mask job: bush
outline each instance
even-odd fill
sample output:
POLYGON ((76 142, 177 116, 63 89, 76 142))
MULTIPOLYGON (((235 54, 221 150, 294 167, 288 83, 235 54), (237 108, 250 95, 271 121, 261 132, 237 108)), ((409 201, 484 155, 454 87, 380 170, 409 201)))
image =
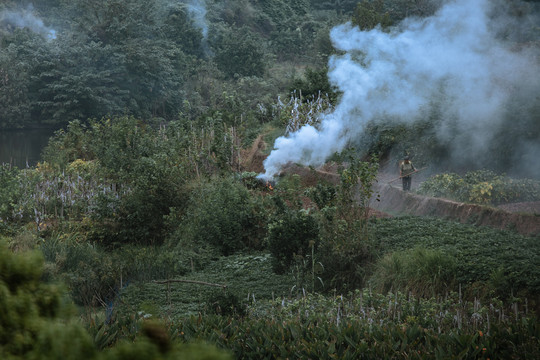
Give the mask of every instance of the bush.
POLYGON ((315 218, 305 210, 288 210, 269 224, 267 242, 269 250, 273 257, 273 269, 276 273, 281 274, 285 273, 295 261, 295 257, 303 257, 310 253, 310 242, 318 243, 318 224, 315 218))
POLYGON ((0 357, 12 359, 52 359, 56 358, 77 359, 91 359, 95 353, 90 339, 79 325, 66 321, 67 309, 64 303, 61 288, 54 285, 42 283, 43 259, 38 252, 29 252, 18 254, 13 254, 2 240, 0 247, 0 357))
POLYGON ((164 246, 156 247, 146 247, 131 245, 125 245, 117 249, 110 249, 106 250, 98 245, 85 242, 78 234, 62 235, 53 234, 50 238, 45 239, 41 244, 40 248, 47 262, 45 277, 53 279, 60 279, 68 286, 72 298, 79 305, 88 305, 93 306, 106 303, 111 304, 116 298, 124 286, 133 281, 145 281, 171 278, 177 275, 184 275, 190 271, 190 259, 184 254, 175 249, 168 248, 164 246))
POLYGON ((238 315, 243 316, 246 312, 245 306, 241 302, 237 295, 223 290, 217 290, 212 293, 209 297, 206 302, 206 313, 221 315, 226 316, 238 315))
POLYGON ((49 264, 47 276, 53 278, 59 279, 66 283, 73 299, 78 305, 95 306, 111 301, 117 293, 121 279, 121 264, 115 261, 106 253, 88 242, 78 242, 78 236, 73 235, 69 236, 54 236, 44 241, 41 246, 41 250, 49 264))
POLYGON ((386 255, 375 264, 374 271, 371 281, 375 289, 384 293, 397 291, 410 292, 418 296, 432 296, 446 292, 453 287, 456 281, 455 276, 457 267, 455 258, 444 253, 438 250, 431 250, 423 248, 417 248, 402 252, 395 252, 386 255))
POLYGON ((458 174, 450 173, 445 173, 436 175, 421 184, 418 190, 420 194, 436 197, 449 197, 462 202, 466 197, 465 193, 467 192, 465 182, 458 174))
POLYGON ((378 162, 375 157, 368 163, 349 155, 348 167, 340 169, 340 183, 334 191, 318 191, 322 194, 326 193, 325 200, 315 197, 316 201, 335 206, 326 206, 320 212, 321 244, 318 253, 318 259, 324 266, 323 276, 326 288, 348 291, 364 285, 374 253, 374 244, 371 238, 369 218, 369 202, 374 193, 373 186, 378 168, 378 162))
POLYGON ((351 219, 344 220, 336 216, 335 209, 329 209, 327 207, 323 213, 323 218, 321 222, 320 246, 317 252, 317 260, 323 264, 324 270, 321 276, 324 281, 325 289, 336 289, 340 291, 350 291, 365 285, 366 278, 370 271, 369 269, 373 261, 374 255, 374 249, 373 242, 365 235, 366 221, 363 219, 351 219))
POLYGON ((203 244, 209 244, 218 248, 223 255, 229 255, 244 249, 256 249, 261 248, 266 224, 265 211, 260 200, 251 195, 249 191, 239 182, 229 178, 224 178, 209 182, 203 182, 192 192, 186 212, 179 227, 174 236, 177 242, 184 238, 182 243, 203 244))
POLYGON ((125 341, 99 354, 86 330, 77 322, 71 309, 63 299, 61 287, 41 282, 44 261, 38 252, 29 252, 17 255, 10 252, 5 243, 0 241, 0 358, 5 359, 69 359, 95 359, 174 359, 180 358, 201 359, 231 359, 227 354, 214 348, 195 344, 181 346, 170 341, 166 327, 159 323, 147 321, 141 324, 141 334, 137 334, 137 341, 125 341))
POLYGON ((0 222, 5 222, 14 220, 16 212, 15 213, 17 203, 20 195, 20 189, 18 177, 19 172, 17 168, 13 168, 7 164, 0 164, 0 222))

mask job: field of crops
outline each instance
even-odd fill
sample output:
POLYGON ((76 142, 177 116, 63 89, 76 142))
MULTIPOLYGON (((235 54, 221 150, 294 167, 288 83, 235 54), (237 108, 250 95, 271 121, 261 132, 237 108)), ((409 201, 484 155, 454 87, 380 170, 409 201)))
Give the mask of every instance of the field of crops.
MULTIPOLYGON (((380 255, 374 263, 369 265, 370 285, 363 289, 343 294, 337 292, 315 293, 308 291, 309 281, 301 283, 295 270, 283 275, 272 274, 271 255, 265 253, 236 255, 211 259, 202 270, 175 278, 202 282, 160 284, 151 281, 133 282, 121 290, 115 302, 109 306, 110 314, 117 320, 112 326, 102 322, 101 327, 89 328, 98 335, 101 328, 113 329, 119 338, 132 338, 145 319, 160 318, 171 338, 182 342, 205 341, 232 352, 236 358, 285 357, 290 356, 310 358, 457 358, 461 359, 494 358, 533 358, 539 355, 539 328, 535 312, 538 308, 540 243, 537 238, 521 236, 512 232, 471 226, 433 218, 402 217, 372 220, 372 229, 380 255), (227 285, 222 289, 201 283, 227 285), (392 285, 389 289, 380 286, 384 281, 392 285), (413 273, 408 267, 413 262, 413 273)), ((94 314, 97 320, 104 315, 94 314)))

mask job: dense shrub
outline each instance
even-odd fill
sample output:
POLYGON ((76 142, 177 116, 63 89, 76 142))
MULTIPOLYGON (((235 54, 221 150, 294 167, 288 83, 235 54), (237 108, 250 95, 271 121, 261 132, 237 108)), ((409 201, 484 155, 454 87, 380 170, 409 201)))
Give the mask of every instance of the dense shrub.
POLYGON ((229 255, 244 249, 256 249, 261 247, 266 225, 265 212, 263 205, 259 198, 252 194, 239 182, 230 178, 223 178, 208 182, 202 182, 192 192, 188 207, 173 241, 179 242, 183 238, 182 244, 190 243, 199 246, 198 244, 209 244, 219 249, 222 254, 229 255))
POLYGON ((273 256, 273 268, 276 273, 283 274, 294 264, 297 259, 301 259, 311 253, 310 246, 316 246, 318 239, 318 225, 316 219, 308 212, 304 210, 288 210, 271 222, 268 227, 268 235, 267 240, 268 248, 273 256))

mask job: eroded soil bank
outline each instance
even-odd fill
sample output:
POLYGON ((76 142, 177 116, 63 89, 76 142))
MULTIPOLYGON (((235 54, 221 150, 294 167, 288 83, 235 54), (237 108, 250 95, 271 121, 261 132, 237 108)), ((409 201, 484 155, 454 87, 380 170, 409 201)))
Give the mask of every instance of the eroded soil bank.
MULTIPOLYGON (((513 230, 525 235, 540 235, 540 202, 532 203, 506 204, 497 208, 457 202, 445 199, 428 197, 401 190, 394 178, 399 175, 397 164, 393 167, 387 164, 379 173, 378 182, 374 184, 374 189, 379 196, 379 201, 371 200, 372 216, 384 217, 388 214, 394 216, 400 215, 433 216, 481 226, 488 226, 500 229, 513 230)), ((303 186, 314 186, 320 181, 335 184, 339 184, 339 177, 336 164, 328 163, 317 169, 291 164, 285 166, 281 175, 292 174, 299 175, 303 186)), ((243 156, 244 171, 264 172, 263 162, 266 157, 262 150, 267 146, 260 136, 243 156)), ((419 176, 415 176, 413 183, 413 191, 429 175, 425 173, 419 173, 419 176)))
POLYGON ((533 213, 511 212, 504 209, 471 204, 462 203, 445 199, 428 197, 408 192, 404 192, 398 187, 382 183, 377 183, 374 187, 379 196, 380 201, 372 200, 371 207, 379 211, 387 212, 392 215, 434 216, 458 221, 462 223, 474 224, 480 226, 488 226, 500 229, 506 229, 513 230, 525 235, 540 235, 540 214, 533 213))

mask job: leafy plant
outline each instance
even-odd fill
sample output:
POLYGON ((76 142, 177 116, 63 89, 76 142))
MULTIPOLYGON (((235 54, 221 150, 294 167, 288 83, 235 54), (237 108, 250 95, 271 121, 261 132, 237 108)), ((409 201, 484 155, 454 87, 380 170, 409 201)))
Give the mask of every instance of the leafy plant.
POLYGON ((529 179, 515 179, 509 178, 504 175, 499 175, 489 170, 478 170, 466 173, 463 177, 457 174, 451 173, 445 173, 436 175, 421 184, 418 190, 419 193, 438 197, 446 197, 457 200, 481 204, 491 204, 496 205, 502 203, 522 201, 534 201, 540 199, 540 182, 529 179))

